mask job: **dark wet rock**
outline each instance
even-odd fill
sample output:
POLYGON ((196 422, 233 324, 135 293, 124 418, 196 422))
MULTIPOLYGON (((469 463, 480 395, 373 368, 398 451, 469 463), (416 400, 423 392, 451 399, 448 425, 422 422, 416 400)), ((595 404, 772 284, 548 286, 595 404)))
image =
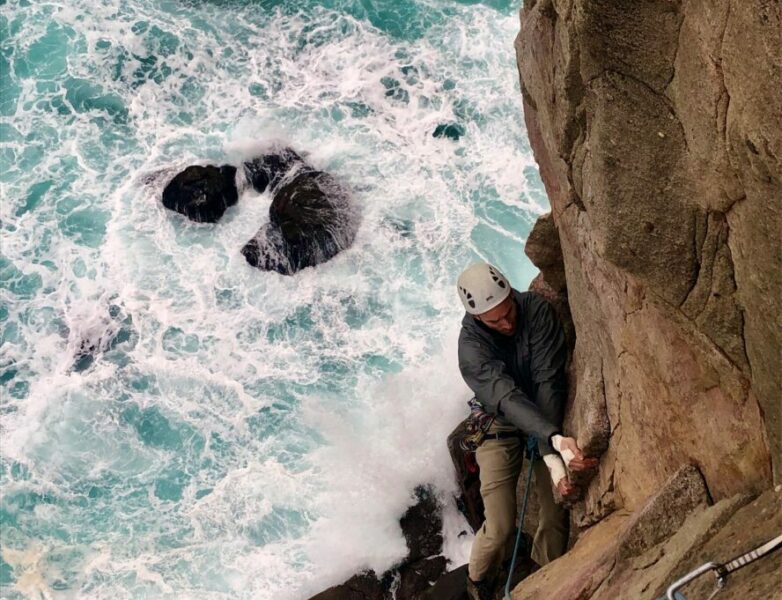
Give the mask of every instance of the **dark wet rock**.
POLYGON ((180 213, 197 222, 207 222, 214 223, 222 217, 228 207, 235 205, 238 200, 238 193, 235 181, 236 168, 229 165, 219 167, 212 165, 192 165, 176 175, 166 186, 162 195, 162 202, 165 207, 180 213))
MULTIPOLYGON (((309 165, 301 155, 290 148, 276 148, 270 152, 243 164, 246 179, 259 194, 270 190, 274 197, 269 212, 269 220, 243 248, 242 253, 250 264, 261 269, 289 275, 309 266, 314 266, 324 262, 351 245, 355 237, 358 220, 346 188, 329 174, 315 169, 309 165)), ((236 168, 229 165, 220 166, 189 166, 173 178, 165 187, 162 197, 164 206, 185 215, 196 222, 217 222, 228 208, 238 202, 238 192, 235 180, 236 168)))
POLYGON ((420 596, 420 600, 470 600, 466 589, 467 571, 467 564, 462 566, 440 577, 434 585, 420 596))
MULTIPOLYGON (((304 268, 321 264, 352 244, 357 226, 357 218, 346 189, 327 173, 310 169, 302 164, 297 166, 295 158, 284 158, 278 159, 264 159, 263 164, 274 165, 268 171, 268 182, 272 186, 274 197, 270 209, 270 221, 242 248, 242 253, 250 264, 261 269, 291 275, 304 268), (294 166, 292 173, 281 175, 273 169, 287 161, 294 166)), ((265 167, 256 172, 261 184, 267 176, 265 167)))
POLYGON ((415 600, 444 574, 447 565, 445 557, 440 556, 442 549, 442 529, 441 508, 431 489, 422 486, 415 490, 417 503, 408 509, 399 522, 408 545, 409 551, 408 557, 397 566, 379 577, 372 571, 357 574, 342 584, 328 589, 314 596, 309 600, 415 600))
POLYGON ((416 490, 417 503, 408 509, 404 516, 400 520, 400 525, 405 536, 409 551, 408 561, 412 562, 420 559, 438 554, 442 546, 442 522, 440 514, 440 508, 436 498, 430 489, 421 487, 416 490))
POLYGON ((398 585, 395 596, 396 600, 418 598, 421 593, 429 589, 435 581, 441 577, 446 570, 447 564, 446 558, 442 556, 435 556, 430 558, 420 560, 401 568, 399 572, 400 576, 398 585))
POLYGON ((465 135, 466 131, 465 127, 457 123, 449 123, 447 124, 439 124, 435 129, 432 135, 437 138, 445 137, 457 142, 461 137, 465 135))
MULTIPOLYGON (((430 588, 416 596, 416 600, 470 600, 466 587, 467 579, 467 565, 465 564, 441 576, 430 588)), ((511 589, 539 568, 528 556, 528 551, 519 554, 511 578, 511 589)), ((504 597, 504 590, 508 577, 508 571, 510 567, 510 557, 502 566, 494 582, 494 597, 498 599, 504 597)))
POLYGON ((268 189, 273 192, 279 182, 295 167, 300 167, 307 171, 314 170, 306 165, 305 161, 300 155, 290 148, 283 148, 278 151, 260 156, 244 163, 244 171, 247 178, 257 192, 263 193, 268 189))
POLYGON ((310 600, 385 600, 391 597, 391 591, 393 580, 393 576, 382 580, 377 578, 374 572, 370 571, 352 577, 343 584, 330 588, 310 598, 310 600))

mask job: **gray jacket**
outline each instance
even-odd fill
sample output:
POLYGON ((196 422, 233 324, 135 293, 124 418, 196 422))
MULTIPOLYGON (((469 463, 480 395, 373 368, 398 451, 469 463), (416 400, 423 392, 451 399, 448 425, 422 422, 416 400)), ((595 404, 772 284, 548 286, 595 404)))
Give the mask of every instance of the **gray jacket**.
POLYGON ((561 432, 567 391, 565 371, 567 349, 563 331, 549 302, 536 293, 512 291, 518 306, 517 330, 513 336, 506 336, 492 330, 469 314, 464 315, 458 346, 459 366, 464 379, 486 411, 515 426, 538 439, 540 452, 544 455, 555 452, 550 444, 551 436, 561 432))

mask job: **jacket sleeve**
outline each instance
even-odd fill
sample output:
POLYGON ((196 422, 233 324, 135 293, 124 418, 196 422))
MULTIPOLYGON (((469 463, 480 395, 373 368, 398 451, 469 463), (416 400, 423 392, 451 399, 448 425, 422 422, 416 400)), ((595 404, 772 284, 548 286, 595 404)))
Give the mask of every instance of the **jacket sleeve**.
POLYGON ((489 413, 501 416, 524 432, 548 443, 550 436, 559 432, 559 427, 550 421, 545 415, 515 384, 512 378, 507 372, 503 361, 494 357, 490 349, 485 343, 463 329, 459 339, 459 365, 462 376, 479 401, 489 413))
MULTIPOLYGON (((531 311, 530 328, 531 373, 536 395, 535 403, 547 420, 560 430, 562 425, 567 394, 567 387, 565 371, 567 356, 567 348, 562 328, 550 303, 542 297, 536 296, 529 307, 531 311)), ((544 456, 555 452, 551 446, 549 438, 538 437, 540 454, 544 456)))

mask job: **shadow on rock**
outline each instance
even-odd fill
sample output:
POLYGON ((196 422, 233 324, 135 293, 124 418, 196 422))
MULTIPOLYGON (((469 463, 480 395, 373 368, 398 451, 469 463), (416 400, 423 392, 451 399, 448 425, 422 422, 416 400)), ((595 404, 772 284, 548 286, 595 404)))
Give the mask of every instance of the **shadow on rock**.
POLYGON ((228 207, 235 205, 239 199, 235 180, 236 168, 229 165, 219 167, 212 165, 194 165, 188 167, 174 177, 165 187, 162 196, 163 205, 169 209, 181 213, 196 222, 204 222, 213 223, 218 221, 223 215, 228 207))
POLYGON ((270 219, 244 247, 242 252, 249 264, 261 269, 291 275, 304 268, 325 262, 352 244, 355 237, 358 219, 346 189, 329 174, 312 168, 294 151, 286 148, 276 153, 257 158, 245 164, 245 174, 256 190, 261 193, 269 189, 273 195, 270 211, 270 219))

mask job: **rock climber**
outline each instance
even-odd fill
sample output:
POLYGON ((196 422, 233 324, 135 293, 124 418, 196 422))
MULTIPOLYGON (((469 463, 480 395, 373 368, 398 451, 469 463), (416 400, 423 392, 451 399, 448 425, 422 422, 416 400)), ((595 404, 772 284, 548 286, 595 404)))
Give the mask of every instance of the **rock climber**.
POLYGON ((517 505, 516 488, 521 466, 526 436, 535 436, 542 459, 533 465, 535 486, 540 505, 539 524, 533 542, 532 559, 542 567, 566 552, 569 532, 568 511, 555 502, 552 483, 564 500, 574 500, 579 491, 569 478, 567 471, 583 471, 597 467, 597 459, 585 457, 574 438, 563 436, 562 425, 567 391, 565 373, 567 349, 563 331, 549 302, 535 293, 515 291, 500 270, 486 263, 477 263, 466 269, 458 279, 458 293, 466 310, 458 343, 459 366, 463 378, 474 394, 488 427, 476 454, 480 475, 480 490, 484 505, 485 519, 474 540, 468 567, 468 591, 475 600, 493 599, 494 580, 505 553, 506 543, 514 531, 517 505))

